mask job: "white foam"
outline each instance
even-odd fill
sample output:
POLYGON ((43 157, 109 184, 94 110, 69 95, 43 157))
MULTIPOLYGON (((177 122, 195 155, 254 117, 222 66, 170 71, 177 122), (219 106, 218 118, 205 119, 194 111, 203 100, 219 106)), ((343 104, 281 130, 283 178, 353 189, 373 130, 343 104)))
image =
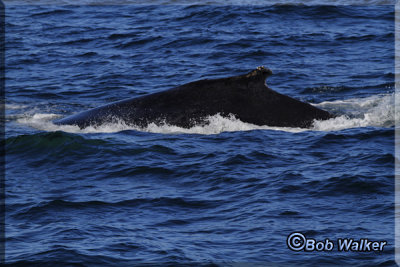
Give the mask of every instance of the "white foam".
POLYGON ((6 103, 5 105, 5 109, 8 110, 15 110, 22 109, 28 107, 27 105, 15 104, 6 103))
POLYGON ((108 133, 117 132, 125 130, 134 130, 147 132, 168 134, 175 133, 204 134, 218 134, 222 132, 241 131, 246 131, 260 129, 285 131, 288 132, 317 131, 335 131, 349 128, 374 126, 379 127, 392 127, 395 123, 394 94, 386 94, 384 95, 378 95, 365 98, 357 98, 327 102, 323 102, 315 105, 316 106, 339 115, 338 117, 329 120, 321 121, 315 121, 313 126, 309 129, 281 127, 260 126, 243 122, 233 116, 224 117, 219 114, 208 117, 206 125, 192 127, 188 129, 164 123, 158 125, 154 123, 149 124, 146 128, 129 125, 122 121, 114 123, 105 124, 95 127, 92 126, 82 129, 77 126, 69 125, 56 125, 51 121, 61 116, 56 114, 37 113, 33 114, 25 114, 16 121, 18 122, 40 130, 49 131, 62 131, 76 133, 108 133))
POLYGON ((299 132, 307 129, 295 128, 270 127, 268 126, 259 126, 243 122, 235 118, 234 116, 224 117, 219 114, 208 117, 206 126, 195 126, 188 129, 165 123, 159 124, 152 123, 145 127, 144 128, 132 125, 128 125, 122 121, 112 123, 108 123, 97 126, 91 126, 81 129, 75 125, 55 125, 52 121, 60 116, 56 114, 46 114, 39 113, 32 115, 27 115, 22 118, 17 119, 18 123, 24 124, 37 129, 47 131, 62 131, 74 133, 108 133, 117 132, 125 130, 134 130, 147 132, 168 134, 175 133, 204 134, 216 134, 229 131, 246 131, 258 129, 283 130, 293 132, 299 132))
POLYGON ((243 122, 231 115, 228 117, 224 117, 219 114, 213 116, 209 116, 207 119, 208 123, 203 126, 195 126, 191 128, 187 129, 180 127, 166 124, 158 125, 153 123, 149 125, 143 129, 139 129, 147 132, 164 133, 178 133, 201 134, 218 134, 222 132, 242 131, 246 131, 260 129, 279 130, 293 132, 300 132, 306 130, 299 128, 273 127, 267 126, 260 126, 248 123, 243 122))
POLYGON ((395 120, 400 117, 395 115, 395 93, 391 94, 377 95, 364 98, 358 98, 328 102, 323 102, 314 106, 316 106, 329 111, 338 113, 342 115, 332 119, 323 121, 315 121, 312 130, 323 131, 334 131, 358 127, 390 127, 395 125, 395 120))

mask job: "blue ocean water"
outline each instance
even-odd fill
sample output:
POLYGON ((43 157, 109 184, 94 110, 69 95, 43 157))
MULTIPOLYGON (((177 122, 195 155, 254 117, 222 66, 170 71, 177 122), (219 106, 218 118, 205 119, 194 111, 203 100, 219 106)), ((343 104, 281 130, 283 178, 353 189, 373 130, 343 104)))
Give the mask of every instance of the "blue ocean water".
POLYGON ((261 266, 306 265, 394 266, 394 134, 395 122, 394 99, 394 6, 214 5, 154 5, 76 6, 6 5, 6 260, 8 264, 24 263, 41 266, 75 265, 158 265, 199 264, 221 266, 233 266, 257 263, 261 266), (275 73, 267 81, 270 88, 332 112, 338 118, 316 122, 311 129, 280 128, 254 125, 217 115, 209 118, 209 125, 185 129, 170 125, 150 125, 144 128, 118 123, 83 129, 73 126, 55 126, 52 120, 115 101, 160 91, 195 80, 243 74, 263 64, 275 73), (384 250, 379 252, 303 251, 296 252, 288 249, 287 238, 293 231, 318 240, 348 238, 387 241, 384 250))

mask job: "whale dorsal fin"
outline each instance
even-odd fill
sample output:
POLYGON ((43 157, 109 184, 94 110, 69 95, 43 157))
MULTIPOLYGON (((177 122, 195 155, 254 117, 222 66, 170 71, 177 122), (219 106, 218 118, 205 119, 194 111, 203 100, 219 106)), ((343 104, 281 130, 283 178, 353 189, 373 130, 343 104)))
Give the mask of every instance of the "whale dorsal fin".
POLYGON ((251 71, 248 74, 244 75, 248 78, 255 77, 259 77, 263 79, 265 79, 269 76, 272 75, 272 71, 269 69, 263 66, 260 66, 255 69, 251 71))
POLYGON ((266 81, 267 77, 268 77, 273 74, 271 70, 270 69, 263 66, 260 66, 255 69, 244 75, 240 76, 242 79, 244 78, 248 84, 248 88, 252 88, 253 89, 257 88, 262 89, 266 88, 270 89, 267 84, 266 81))

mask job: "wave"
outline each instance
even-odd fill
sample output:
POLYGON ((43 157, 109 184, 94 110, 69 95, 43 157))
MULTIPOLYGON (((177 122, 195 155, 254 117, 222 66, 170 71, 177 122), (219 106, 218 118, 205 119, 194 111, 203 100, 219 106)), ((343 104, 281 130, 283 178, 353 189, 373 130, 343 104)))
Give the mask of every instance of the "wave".
POLYGON ((306 131, 337 131, 351 128, 366 127, 393 127, 396 123, 395 118, 400 116, 395 116, 395 93, 389 94, 376 95, 364 98, 356 98, 344 100, 328 101, 312 105, 326 110, 338 116, 324 121, 315 121, 312 127, 307 129, 301 128, 260 126, 240 121, 234 116, 223 117, 219 114, 208 117, 206 125, 198 125, 188 129, 164 123, 158 124, 152 123, 145 127, 140 127, 126 124, 123 120, 97 126, 92 126, 81 129, 77 126, 73 125, 55 125, 52 121, 61 116, 53 113, 44 113, 26 114, 18 117, 17 122, 44 131, 61 131, 73 133, 109 133, 118 132, 126 130, 132 130, 155 133, 170 134, 182 133, 189 134, 203 134, 207 135, 225 132, 257 130, 273 130, 291 132, 295 133, 306 131))
POLYGON ((72 14, 74 13, 73 10, 61 9, 57 9, 53 10, 47 11, 35 13, 30 16, 33 17, 41 17, 52 16, 57 15, 55 16, 66 15, 72 14))
MULTIPOLYGON (((368 85, 360 87, 361 86, 355 86, 353 87, 341 85, 339 86, 334 86, 324 85, 313 87, 309 87, 302 90, 302 93, 327 93, 349 92, 362 90, 379 89, 388 91, 394 89, 394 85, 393 81, 388 83, 384 83, 375 85, 368 85)), ((387 78, 394 79, 394 73, 384 73, 386 74, 381 74, 373 75, 375 74, 361 75, 354 75, 350 77, 354 79, 377 78, 387 78)))
POLYGON ((365 194, 369 195, 374 194, 388 194, 392 188, 392 184, 383 179, 374 179, 368 176, 358 175, 347 175, 332 177, 326 180, 322 181, 312 181, 305 184, 309 189, 309 194, 318 196, 337 195, 349 194, 360 195, 365 194))
POLYGON ((44 202, 23 208, 14 216, 17 218, 23 218, 43 215, 53 210, 58 211, 77 210, 81 211, 89 209, 97 210, 103 207, 133 208, 139 206, 150 206, 151 208, 160 207, 172 208, 174 207, 192 209, 201 209, 214 208, 222 204, 219 202, 208 200, 200 200, 191 198, 171 197, 161 197, 159 198, 138 198, 113 202, 107 202, 95 200, 76 202, 58 199, 44 202))

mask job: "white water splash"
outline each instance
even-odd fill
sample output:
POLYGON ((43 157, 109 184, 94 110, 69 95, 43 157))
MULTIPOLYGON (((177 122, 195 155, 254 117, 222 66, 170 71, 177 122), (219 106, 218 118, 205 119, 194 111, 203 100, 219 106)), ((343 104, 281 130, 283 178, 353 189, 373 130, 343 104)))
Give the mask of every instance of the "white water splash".
POLYGON ((192 127, 188 129, 164 123, 159 125, 152 123, 144 128, 128 125, 121 121, 115 123, 105 124, 94 127, 92 126, 81 129, 77 126, 69 125, 55 125, 52 121, 61 116, 56 114, 36 113, 35 114, 19 116, 17 122, 40 130, 49 131, 62 131, 74 133, 108 133, 117 132, 125 130, 134 130, 147 132, 168 134, 175 133, 204 134, 217 134, 222 132, 239 131, 246 131, 260 129, 285 131, 290 132, 315 131, 334 131, 358 127, 366 127, 370 126, 379 127, 390 127, 395 125, 395 110, 394 102, 395 94, 385 94, 362 98, 358 98, 319 103, 314 105, 316 106, 339 115, 338 117, 329 120, 321 121, 315 121, 313 127, 308 129, 298 128, 280 127, 260 126, 243 122, 233 116, 228 117, 224 117, 218 114, 209 117, 206 125, 192 127))
POLYGON ((328 102, 324 102, 314 105, 320 108, 332 112, 336 112, 342 115, 332 119, 323 121, 315 121, 312 130, 323 131, 335 131, 349 128, 364 127, 389 127, 394 126, 396 122, 395 119, 400 117, 395 115, 395 93, 391 94, 377 95, 364 98, 358 98, 328 102))

